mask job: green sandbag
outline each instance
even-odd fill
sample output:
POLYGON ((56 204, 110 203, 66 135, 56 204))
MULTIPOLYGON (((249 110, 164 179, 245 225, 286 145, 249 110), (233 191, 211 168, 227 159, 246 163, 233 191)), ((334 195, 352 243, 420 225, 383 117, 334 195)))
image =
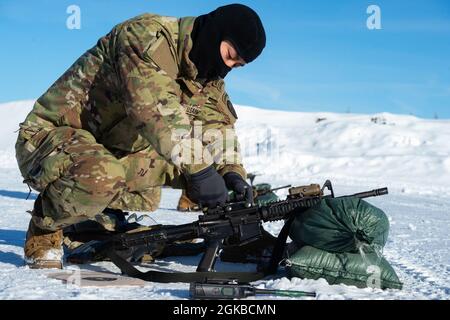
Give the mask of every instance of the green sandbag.
POLYGON ((352 285, 360 288, 371 287, 383 289, 402 289, 402 284, 394 270, 388 262, 382 257, 378 257, 376 253, 366 253, 364 257, 357 253, 330 253, 309 246, 305 246, 299 250, 292 256, 286 260, 288 272, 291 277, 314 279, 324 278, 329 284, 341 284, 352 285))
POLYGON ((298 246, 309 245, 330 252, 358 252, 359 248, 364 245, 364 251, 370 251, 370 247, 378 249, 383 248, 387 240, 389 229, 389 222, 385 212, 358 198, 350 197, 344 198, 331 198, 322 200, 320 203, 302 213, 297 214, 291 227, 289 236, 298 246))

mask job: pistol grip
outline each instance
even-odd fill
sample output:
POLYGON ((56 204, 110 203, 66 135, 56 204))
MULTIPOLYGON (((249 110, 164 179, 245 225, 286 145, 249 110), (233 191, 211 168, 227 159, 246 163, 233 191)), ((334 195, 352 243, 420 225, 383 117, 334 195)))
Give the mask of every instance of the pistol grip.
POLYGON ((210 272, 214 271, 214 267, 220 248, 222 244, 223 240, 213 240, 208 243, 207 244, 207 248, 200 261, 196 271, 199 272, 210 272))

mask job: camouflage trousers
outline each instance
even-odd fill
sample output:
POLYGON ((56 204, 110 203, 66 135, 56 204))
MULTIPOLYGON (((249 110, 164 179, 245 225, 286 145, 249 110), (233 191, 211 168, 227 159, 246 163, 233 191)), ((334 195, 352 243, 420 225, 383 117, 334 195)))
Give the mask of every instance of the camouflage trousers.
POLYGON ((59 127, 49 130, 43 129, 25 128, 22 125, 16 145, 16 157, 25 183, 40 193, 41 197, 44 217, 33 217, 34 222, 41 228, 47 230, 58 230, 70 225, 94 218, 108 229, 114 229, 114 220, 101 212, 106 208, 139 211, 155 211, 159 204, 162 185, 169 185, 173 187, 183 188, 183 179, 177 170, 160 156, 150 147, 145 150, 130 154, 120 159, 116 157, 101 144, 97 143, 92 134, 85 130, 68 127, 59 127))

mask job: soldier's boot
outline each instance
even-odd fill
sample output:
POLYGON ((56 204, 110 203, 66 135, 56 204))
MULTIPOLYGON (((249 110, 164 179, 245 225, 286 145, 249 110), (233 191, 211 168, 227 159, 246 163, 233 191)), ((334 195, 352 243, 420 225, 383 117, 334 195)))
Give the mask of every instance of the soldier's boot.
POLYGON ((177 210, 180 211, 185 212, 198 211, 200 210, 198 205, 187 197, 185 190, 184 189, 178 203, 177 210))
MULTIPOLYGON (((26 265, 33 269, 49 269, 51 268, 62 269, 63 265, 62 263, 63 255, 63 234, 62 230, 54 231, 41 230, 31 218, 26 236, 26 239, 24 249, 24 258, 26 265)), ((32 212, 32 216, 42 217, 42 206, 40 197, 39 196, 35 203, 34 209, 32 212)))

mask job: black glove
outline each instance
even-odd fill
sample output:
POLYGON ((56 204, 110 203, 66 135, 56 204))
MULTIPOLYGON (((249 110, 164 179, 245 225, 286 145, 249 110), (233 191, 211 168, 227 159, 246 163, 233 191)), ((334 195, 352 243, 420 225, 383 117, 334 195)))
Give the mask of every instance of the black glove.
POLYGON ((226 187, 225 182, 221 175, 219 175, 215 169, 211 166, 197 173, 193 174, 187 178, 187 194, 188 198, 197 203, 202 207, 214 208, 219 205, 224 205, 228 199, 228 191, 226 187))
POLYGON ((234 191, 236 196, 236 201, 244 201, 249 204, 253 204, 253 192, 252 188, 238 173, 231 172, 224 175, 224 178, 227 188, 234 191))

